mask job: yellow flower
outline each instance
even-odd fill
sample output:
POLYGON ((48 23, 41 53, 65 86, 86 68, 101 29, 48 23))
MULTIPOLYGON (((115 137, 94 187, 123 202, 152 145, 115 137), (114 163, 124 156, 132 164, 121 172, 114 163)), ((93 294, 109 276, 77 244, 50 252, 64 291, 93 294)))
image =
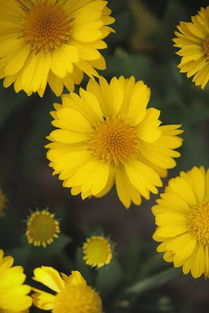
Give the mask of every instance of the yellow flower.
POLYGON ((0 190, 0 216, 3 216, 4 214, 4 210, 6 206, 7 202, 7 199, 5 194, 1 188, 0 190))
POLYGON ((111 245, 107 239, 102 236, 91 236, 83 245, 83 251, 84 257, 83 257, 87 265, 94 266, 99 268, 110 263, 112 258, 112 250, 111 245))
POLYGON ((113 24, 114 20, 110 15, 111 11, 106 5, 108 1, 100 0, 72 0, 68 1, 58 0, 8 0, 6 1, 1 1, 0 14, 1 19, 0 36, 0 78, 4 78, 4 87, 7 87, 14 83, 14 87, 16 92, 23 90, 29 95, 36 91, 42 97, 48 83, 50 87, 57 96, 61 94, 64 86, 70 90, 74 90, 74 84, 80 84, 84 72, 91 77, 97 75, 96 69, 105 69, 106 65, 104 59, 98 50, 108 47, 103 40, 113 30, 106 25, 113 24))
POLYGON ((199 168, 195 167, 193 169, 187 172, 181 172, 179 176, 170 180, 168 186, 157 202, 158 204, 153 207, 152 210, 156 218, 157 229, 154 234, 154 239, 162 243, 158 246, 157 250, 164 253, 164 260, 168 262, 173 262, 175 267, 183 266, 183 273, 187 275, 190 271, 194 278, 199 278, 203 273, 205 277, 209 277, 209 170, 206 171, 203 167, 199 168))
POLYGON ((80 89, 80 96, 71 93, 62 97, 63 104, 55 104, 56 111, 51 113, 55 120, 51 123, 58 129, 51 132, 48 139, 53 142, 47 145, 48 150, 47 157, 51 161, 49 165, 54 169, 54 174, 60 174, 59 178, 64 181, 63 186, 71 188, 72 196, 80 193, 83 199, 92 196, 100 197, 108 193, 115 182, 118 195, 124 206, 128 208, 132 202, 138 205, 141 203, 141 196, 150 199, 150 192, 158 193, 157 187, 162 185, 160 176, 166 176, 167 168, 173 168, 176 164, 173 158, 181 155, 173 150, 182 145, 182 139, 176 136, 182 132, 179 125, 160 126, 161 123, 159 119, 160 111, 153 108, 146 109, 150 96, 150 89, 141 81, 135 82, 134 76, 127 80, 123 77, 113 78, 109 85, 104 78, 100 76, 99 83, 92 79, 87 86, 87 90, 80 89))
POLYGON ((26 277, 21 266, 12 266, 14 261, 12 257, 8 256, 4 257, 3 250, 0 250, 0 313, 19 313, 27 309, 31 306, 32 302, 31 297, 27 295, 31 290, 29 286, 23 284, 26 277))
POLYGON ((43 284, 55 292, 57 294, 53 294, 34 288, 32 289, 36 292, 33 296, 34 301, 34 305, 43 310, 51 310, 55 313, 102 313, 102 302, 100 297, 98 293, 88 285, 82 276, 78 271, 72 271, 71 275, 68 276, 62 273, 61 272, 61 276, 54 268, 43 266, 34 270, 34 277, 33 279, 43 284))
POLYGON ((56 238, 57 238, 60 231, 59 222, 54 218, 54 214, 49 213, 46 209, 41 211, 37 211, 31 214, 27 221, 27 225, 26 236, 29 243, 34 245, 35 246, 41 246, 46 247, 46 245, 52 243, 55 237, 56 238))
POLYGON ((201 86, 202 90, 208 82, 209 78, 209 21, 208 17, 209 11, 209 6, 206 8, 201 8, 197 15, 191 18, 192 22, 182 22, 177 26, 178 30, 175 32, 176 38, 173 39, 176 47, 180 49, 177 54, 181 56, 181 61, 178 66, 183 73, 187 73, 187 77, 193 77, 193 81, 197 86, 201 86))

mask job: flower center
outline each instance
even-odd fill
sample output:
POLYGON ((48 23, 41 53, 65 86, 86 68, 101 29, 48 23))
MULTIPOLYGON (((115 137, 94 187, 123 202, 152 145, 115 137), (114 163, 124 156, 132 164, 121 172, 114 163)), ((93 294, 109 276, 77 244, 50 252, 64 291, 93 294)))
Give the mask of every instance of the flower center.
POLYGON ((117 165, 131 158, 138 152, 138 148, 139 140, 137 136, 137 132, 135 127, 133 127, 128 123, 120 119, 111 119, 113 120, 106 121, 98 125, 95 129, 92 135, 90 142, 90 148, 93 152, 96 157, 100 160, 117 165))
POLYGON ((190 219, 189 224, 190 229, 192 233, 198 241, 199 241, 204 245, 209 245, 209 202, 205 203, 193 208, 190 219))
POLYGON ((34 212, 28 220, 27 225, 27 230, 26 235, 30 243, 46 246, 46 243, 48 243, 52 242, 54 237, 55 238, 59 236, 57 235, 60 231, 59 227, 59 223, 58 221, 54 219, 54 214, 52 214, 45 210, 41 211, 38 211, 34 212))
POLYGON ((100 298, 96 291, 95 291, 90 287, 86 285, 76 284, 71 284, 67 285, 65 289, 64 289, 56 295, 56 298, 54 304, 53 313, 75 313, 73 312, 80 313, 101 313, 102 311, 102 303, 100 298))
POLYGON ((204 44, 203 44, 206 55, 209 57, 209 38, 205 40, 204 44))
POLYGON ((61 7, 56 2, 54 3, 42 2, 38 2, 35 6, 29 9, 25 9, 25 18, 23 24, 23 33, 26 41, 30 44, 32 48, 38 51, 41 50, 47 52, 54 49, 58 47, 65 42, 68 42, 71 33, 70 28, 70 21, 69 17, 61 7))
POLYGON ((96 266, 101 267, 105 265, 106 264, 110 263, 112 257, 111 246, 109 242, 104 237, 100 236, 91 236, 83 246, 84 259, 88 265, 96 266))

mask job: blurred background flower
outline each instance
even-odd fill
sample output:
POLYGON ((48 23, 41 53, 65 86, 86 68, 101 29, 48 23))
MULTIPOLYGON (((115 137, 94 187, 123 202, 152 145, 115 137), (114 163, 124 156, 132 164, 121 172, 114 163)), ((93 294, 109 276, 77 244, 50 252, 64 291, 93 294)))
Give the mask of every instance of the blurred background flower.
POLYGON ((0 189, 0 216, 3 216, 5 213, 5 211, 4 211, 6 207, 7 203, 7 199, 6 194, 2 191, 4 190, 0 189))

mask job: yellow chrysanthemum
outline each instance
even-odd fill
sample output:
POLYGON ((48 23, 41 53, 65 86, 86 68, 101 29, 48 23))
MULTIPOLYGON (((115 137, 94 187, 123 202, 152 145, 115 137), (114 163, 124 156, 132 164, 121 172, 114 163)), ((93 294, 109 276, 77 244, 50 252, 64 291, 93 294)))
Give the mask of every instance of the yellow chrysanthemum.
POLYGON ((0 313, 21 313, 26 310, 31 306, 32 302, 31 296, 27 296, 31 289, 29 286, 23 284, 26 277, 21 266, 12 266, 14 261, 12 257, 8 256, 4 257, 3 250, 0 250, 0 313))
POLYGON ((102 236, 91 236, 83 245, 83 257, 87 265, 100 268, 101 267, 110 263, 112 258, 112 250, 110 242, 105 238, 102 236))
POLYGON ((54 218, 54 214, 52 214, 46 210, 38 211, 37 209, 37 211, 31 214, 27 221, 27 225, 26 236, 29 243, 34 245, 35 246, 41 246, 46 247, 46 245, 52 243, 55 237, 56 238, 57 238, 60 231, 59 222, 54 218))
POLYGON ((187 172, 181 172, 179 176, 170 180, 168 186, 157 202, 158 204, 153 207, 152 210, 156 218, 156 223, 158 226, 154 234, 154 240, 162 242, 157 249, 159 252, 163 252, 165 261, 169 262, 173 262, 175 267, 183 266, 183 273, 187 275, 190 271, 194 278, 199 278, 203 273, 205 277, 209 277, 209 170, 206 171, 203 167, 199 168, 195 167, 193 169, 187 172))
POLYGON ((75 84, 80 84, 84 72, 91 77, 97 75, 96 69, 104 69, 106 66, 104 59, 98 50, 106 48, 106 43, 102 40, 113 30, 108 25, 113 23, 114 19, 110 16, 111 10, 106 6, 108 1, 100 0, 72 0, 68 1, 58 0, 9 0, 5 1, 1 1, 0 12, 0 18, 1 22, 0 31, 0 77, 4 79, 4 87, 9 87, 13 82, 16 93, 23 89, 29 95, 34 92, 38 92, 40 96, 43 96, 48 82, 50 87, 56 95, 61 95, 64 85, 68 90, 73 90, 75 84))
POLYGON ((153 108, 146 109, 150 96, 150 89, 141 81, 135 82, 134 76, 127 80, 123 77, 113 78, 110 84, 101 76, 98 83, 94 80, 90 80, 87 86, 87 90, 80 89, 80 96, 73 93, 62 96, 63 104, 55 104, 56 111, 51 113, 55 120, 51 123, 58 129, 51 132, 48 139, 53 142, 47 145, 49 149, 47 156, 50 161, 50 166, 55 169, 54 174, 60 174, 59 178, 64 181, 63 186, 71 188, 72 196, 80 193, 83 199, 92 196, 100 197, 108 193, 115 182, 120 201, 128 208, 132 201, 139 206, 141 202, 141 196, 150 199, 150 192, 157 193, 157 187, 162 185, 160 176, 166 176, 166 170, 175 166, 176 162, 172 159, 181 155, 173 150, 182 145, 182 139, 176 136, 182 132, 179 125, 160 126, 161 123, 159 119, 160 111, 153 108))
POLYGON ((0 190, 0 216, 3 216, 4 214, 4 210, 6 206, 7 202, 7 198, 5 194, 1 188, 0 190))
POLYGON ((209 13, 209 6, 206 8, 201 8, 197 15, 192 17, 190 22, 182 22, 177 26, 178 30, 174 34, 178 37, 173 39, 176 47, 181 49, 176 53, 182 57, 180 64, 178 66, 183 73, 187 73, 187 77, 193 77, 193 81, 197 86, 201 86, 202 90, 205 87, 209 80, 209 21, 208 17, 209 13))
POLYGON ((72 271, 71 275, 68 276, 62 273, 61 272, 61 276, 56 270, 51 267, 43 266, 34 270, 34 277, 33 279, 43 284, 55 292, 57 294, 51 294, 47 292, 34 288, 32 289, 36 292, 33 296, 34 301, 34 305, 43 310, 52 310, 53 313, 102 313, 102 302, 100 297, 98 293, 88 285, 82 276, 78 271, 72 271))

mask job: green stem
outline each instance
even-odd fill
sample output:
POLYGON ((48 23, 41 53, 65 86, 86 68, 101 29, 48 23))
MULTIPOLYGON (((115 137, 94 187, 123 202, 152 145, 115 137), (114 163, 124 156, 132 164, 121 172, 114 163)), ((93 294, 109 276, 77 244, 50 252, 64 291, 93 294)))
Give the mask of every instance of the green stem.
POLYGON ((178 275, 179 272, 180 271, 174 268, 170 268, 165 270, 164 271, 154 275, 141 281, 140 281, 129 287, 125 290, 126 293, 130 293, 139 295, 140 294, 145 292, 149 290, 160 286, 166 283, 170 280, 174 278, 178 275))

